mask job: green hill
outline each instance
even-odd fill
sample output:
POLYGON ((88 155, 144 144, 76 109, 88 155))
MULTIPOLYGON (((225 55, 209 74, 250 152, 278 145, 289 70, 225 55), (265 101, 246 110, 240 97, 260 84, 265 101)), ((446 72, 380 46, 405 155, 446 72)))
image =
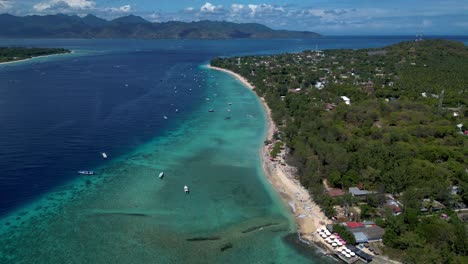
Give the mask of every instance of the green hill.
POLYGON ((88 15, 84 17, 63 15, 63 14, 40 16, 35 15, 20 17, 7 14, 0 14, 0 38, 135 38, 158 39, 221 39, 244 38, 312 38, 319 37, 319 34, 311 32, 288 31, 282 30, 274 30, 262 25, 253 23, 241 24, 217 21, 179 22, 175 21, 162 23, 152 23, 138 16, 131 15, 122 17, 109 21, 99 18, 93 15, 88 15))
POLYGON ((294 54, 242 57, 240 66, 237 58, 217 58, 212 61, 212 65, 229 69, 242 75, 255 85, 257 94, 265 98, 272 111, 272 117, 279 126, 281 139, 289 147, 289 163, 297 167, 299 180, 307 188, 329 217, 336 215, 334 205, 348 205, 352 208, 361 208, 355 214, 359 220, 370 219, 375 220, 387 230, 384 239, 389 254, 400 255, 407 263, 415 263, 418 257, 433 258, 432 263, 459 263, 468 253, 468 240, 466 234, 466 227, 453 210, 467 207, 468 198, 468 48, 461 43, 442 40, 426 40, 406 42, 380 49, 311 51, 294 54), (332 187, 345 189, 356 185, 376 193, 361 203, 349 195, 339 198, 329 197, 322 183, 324 179, 332 187), (384 204, 389 194, 401 201, 403 211, 402 215, 394 216, 384 204), (438 201, 442 206, 436 208, 430 201, 438 201), (441 219, 442 212, 449 216, 448 220, 441 219), (342 95, 350 99, 350 105, 346 104, 342 95))

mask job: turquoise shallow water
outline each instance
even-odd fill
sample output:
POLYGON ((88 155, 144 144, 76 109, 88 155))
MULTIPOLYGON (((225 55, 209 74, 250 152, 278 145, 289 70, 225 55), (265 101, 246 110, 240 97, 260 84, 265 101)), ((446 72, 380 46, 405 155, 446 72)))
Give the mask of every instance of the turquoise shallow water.
POLYGON ((133 40, 0 40, 0 44, 70 48, 77 52, 64 56, 41 58, 0 67, 0 180, 0 263, 319 263, 330 261, 319 256, 296 241, 294 224, 288 211, 262 175, 258 153, 265 131, 265 117, 257 97, 229 75, 197 66, 216 56, 274 53, 319 48, 351 48, 378 47, 412 38, 408 37, 331 37, 312 40, 153 41, 133 40), (94 169, 98 175, 91 177, 78 177, 75 172, 82 169, 94 169), (99 152, 105 150, 111 157, 102 161, 99 152), (183 185, 191 186, 191 195, 183 194, 183 185), (160 171, 165 171, 166 177, 161 181, 157 177, 160 171))
POLYGON ((265 117, 259 101, 253 93, 227 74, 201 68, 202 77, 207 79, 206 102, 185 116, 186 121, 164 135, 139 147, 132 152, 98 169, 99 176, 79 179, 46 196, 26 211, 20 219, 9 219, 10 223, 3 231, 0 241, 1 246, 0 263, 7 263, 310 263, 311 257, 304 255, 283 240, 286 235, 295 232, 294 225, 285 208, 264 178, 260 166, 258 151, 263 140, 265 131, 265 117), (188 185, 191 190, 189 195, 184 194, 183 185, 188 185), (166 176, 161 180, 156 176, 163 170, 166 176))

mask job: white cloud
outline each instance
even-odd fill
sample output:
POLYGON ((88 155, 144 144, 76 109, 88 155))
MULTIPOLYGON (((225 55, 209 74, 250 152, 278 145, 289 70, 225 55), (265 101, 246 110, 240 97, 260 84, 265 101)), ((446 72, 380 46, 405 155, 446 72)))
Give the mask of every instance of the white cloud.
POLYGON ((218 6, 212 4, 208 2, 206 2, 202 7, 201 5, 200 12, 203 13, 217 13, 223 11, 223 7, 222 5, 218 5, 218 6))
POLYGON ((47 11, 58 10, 56 11, 63 10, 78 10, 91 9, 95 8, 96 3, 94 1, 88 0, 49 0, 41 2, 40 2, 34 5, 33 7, 35 10, 40 12, 47 11))
POLYGON ((286 10, 282 7, 277 7, 273 5, 267 4, 263 4, 257 5, 253 4, 249 4, 248 7, 250 10, 250 16, 256 16, 257 14, 274 13, 280 12, 281 13, 285 11, 286 10))
POLYGON ((232 4, 231 7, 232 12, 237 13, 241 12, 244 8, 245 6, 241 4, 232 4))
POLYGON ((119 7, 114 7, 106 8, 103 10, 117 13, 127 13, 133 11, 133 9, 131 5, 127 4, 119 7))
POLYGON ((6 10, 12 7, 12 2, 9 0, 0 0, 0 10, 6 10))

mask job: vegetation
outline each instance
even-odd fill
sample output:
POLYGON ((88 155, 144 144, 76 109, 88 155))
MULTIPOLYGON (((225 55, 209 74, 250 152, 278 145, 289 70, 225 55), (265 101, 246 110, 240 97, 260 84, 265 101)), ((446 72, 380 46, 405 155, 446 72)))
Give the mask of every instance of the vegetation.
POLYGON ((8 14, 0 14, 0 37, 17 38, 36 38, 40 37, 51 38, 134 38, 157 39, 218 39, 251 38, 263 39, 274 38, 315 38, 321 36, 313 32, 292 31, 284 30, 275 30, 260 24, 254 23, 234 23, 222 21, 206 21, 188 22, 172 21, 161 23, 153 23, 138 16, 131 15, 118 18, 110 21, 91 15, 81 17, 74 15, 67 15, 61 14, 42 16, 29 16, 21 17, 8 14))
POLYGON ((271 149, 270 155, 272 158, 276 158, 276 157, 281 151, 282 146, 283 148, 283 143, 279 141, 275 143, 272 150, 271 149))
POLYGON ((0 63, 5 62, 20 60, 27 59, 38 56, 50 55, 55 54, 69 53, 70 51, 66 49, 60 48, 33 48, 11 47, 0 47, 0 63))
POLYGON ((340 199, 330 197, 325 194, 322 183, 325 178, 331 186, 345 189, 359 184, 377 194, 361 205, 361 217, 377 219, 386 230, 384 241, 385 245, 402 252, 406 262, 415 262, 420 255, 443 259, 447 262, 460 262, 468 253, 468 242, 465 225, 451 209, 464 208, 468 202, 468 135, 464 135, 468 125, 468 48, 461 43, 441 40, 408 41, 380 49, 312 51, 271 56, 253 56, 238 58, 217 58, 212 61, 212 65, 228 69, 243 75, 253 84, 258 95, 265 98, 272 111, 272 118, 278 124, 282 139, 290 150, 290 158, 288 162, 297 167, 300 181, 307 188, 329 217, 336 213, 333 206, 340 204, 340 199), (384 210, 385 194, 397 197, 401 202, 404 212, 397 216, 384 210), (430 205, 434 200, 442 203, 450 213, 449 219, 441 219, 439 209, 424 205, 424 201, 430 205), (346 104, 342 96, 350 98, 350 104, 346 104), (452 186, 460 187, 452 193, 452 186))
POLYGON ((334 232, 338 233, 340 237, 348 243, 353 244, 355 244, 356 243, 354 235, 347 229, 343 225, 335 224, 333 226, 333 232, 334 232))

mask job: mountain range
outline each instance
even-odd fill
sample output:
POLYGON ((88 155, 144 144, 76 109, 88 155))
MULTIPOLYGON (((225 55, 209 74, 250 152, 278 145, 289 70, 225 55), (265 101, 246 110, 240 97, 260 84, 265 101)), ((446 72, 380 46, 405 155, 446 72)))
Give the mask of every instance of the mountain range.
POLYGON ((246 38, 268 39, 271 38, 311 38, 320 37, 318 33, 302 31, 275 30, 263 25, 256 23, 236 23, 221 21, 212 21, 206 20, 194 22, 186 22, 174 21, 159 23, 154 23, 146 20, 138 16, 130 15, 114 19, 109 21, 90 14, 83 17, 75 15, 68 15, 62 14, 39 16, 40 15, 22 16, 16 16, 9 14, 0 14, 0 38, 132 38, 155 39, 223 39, 246 38))

